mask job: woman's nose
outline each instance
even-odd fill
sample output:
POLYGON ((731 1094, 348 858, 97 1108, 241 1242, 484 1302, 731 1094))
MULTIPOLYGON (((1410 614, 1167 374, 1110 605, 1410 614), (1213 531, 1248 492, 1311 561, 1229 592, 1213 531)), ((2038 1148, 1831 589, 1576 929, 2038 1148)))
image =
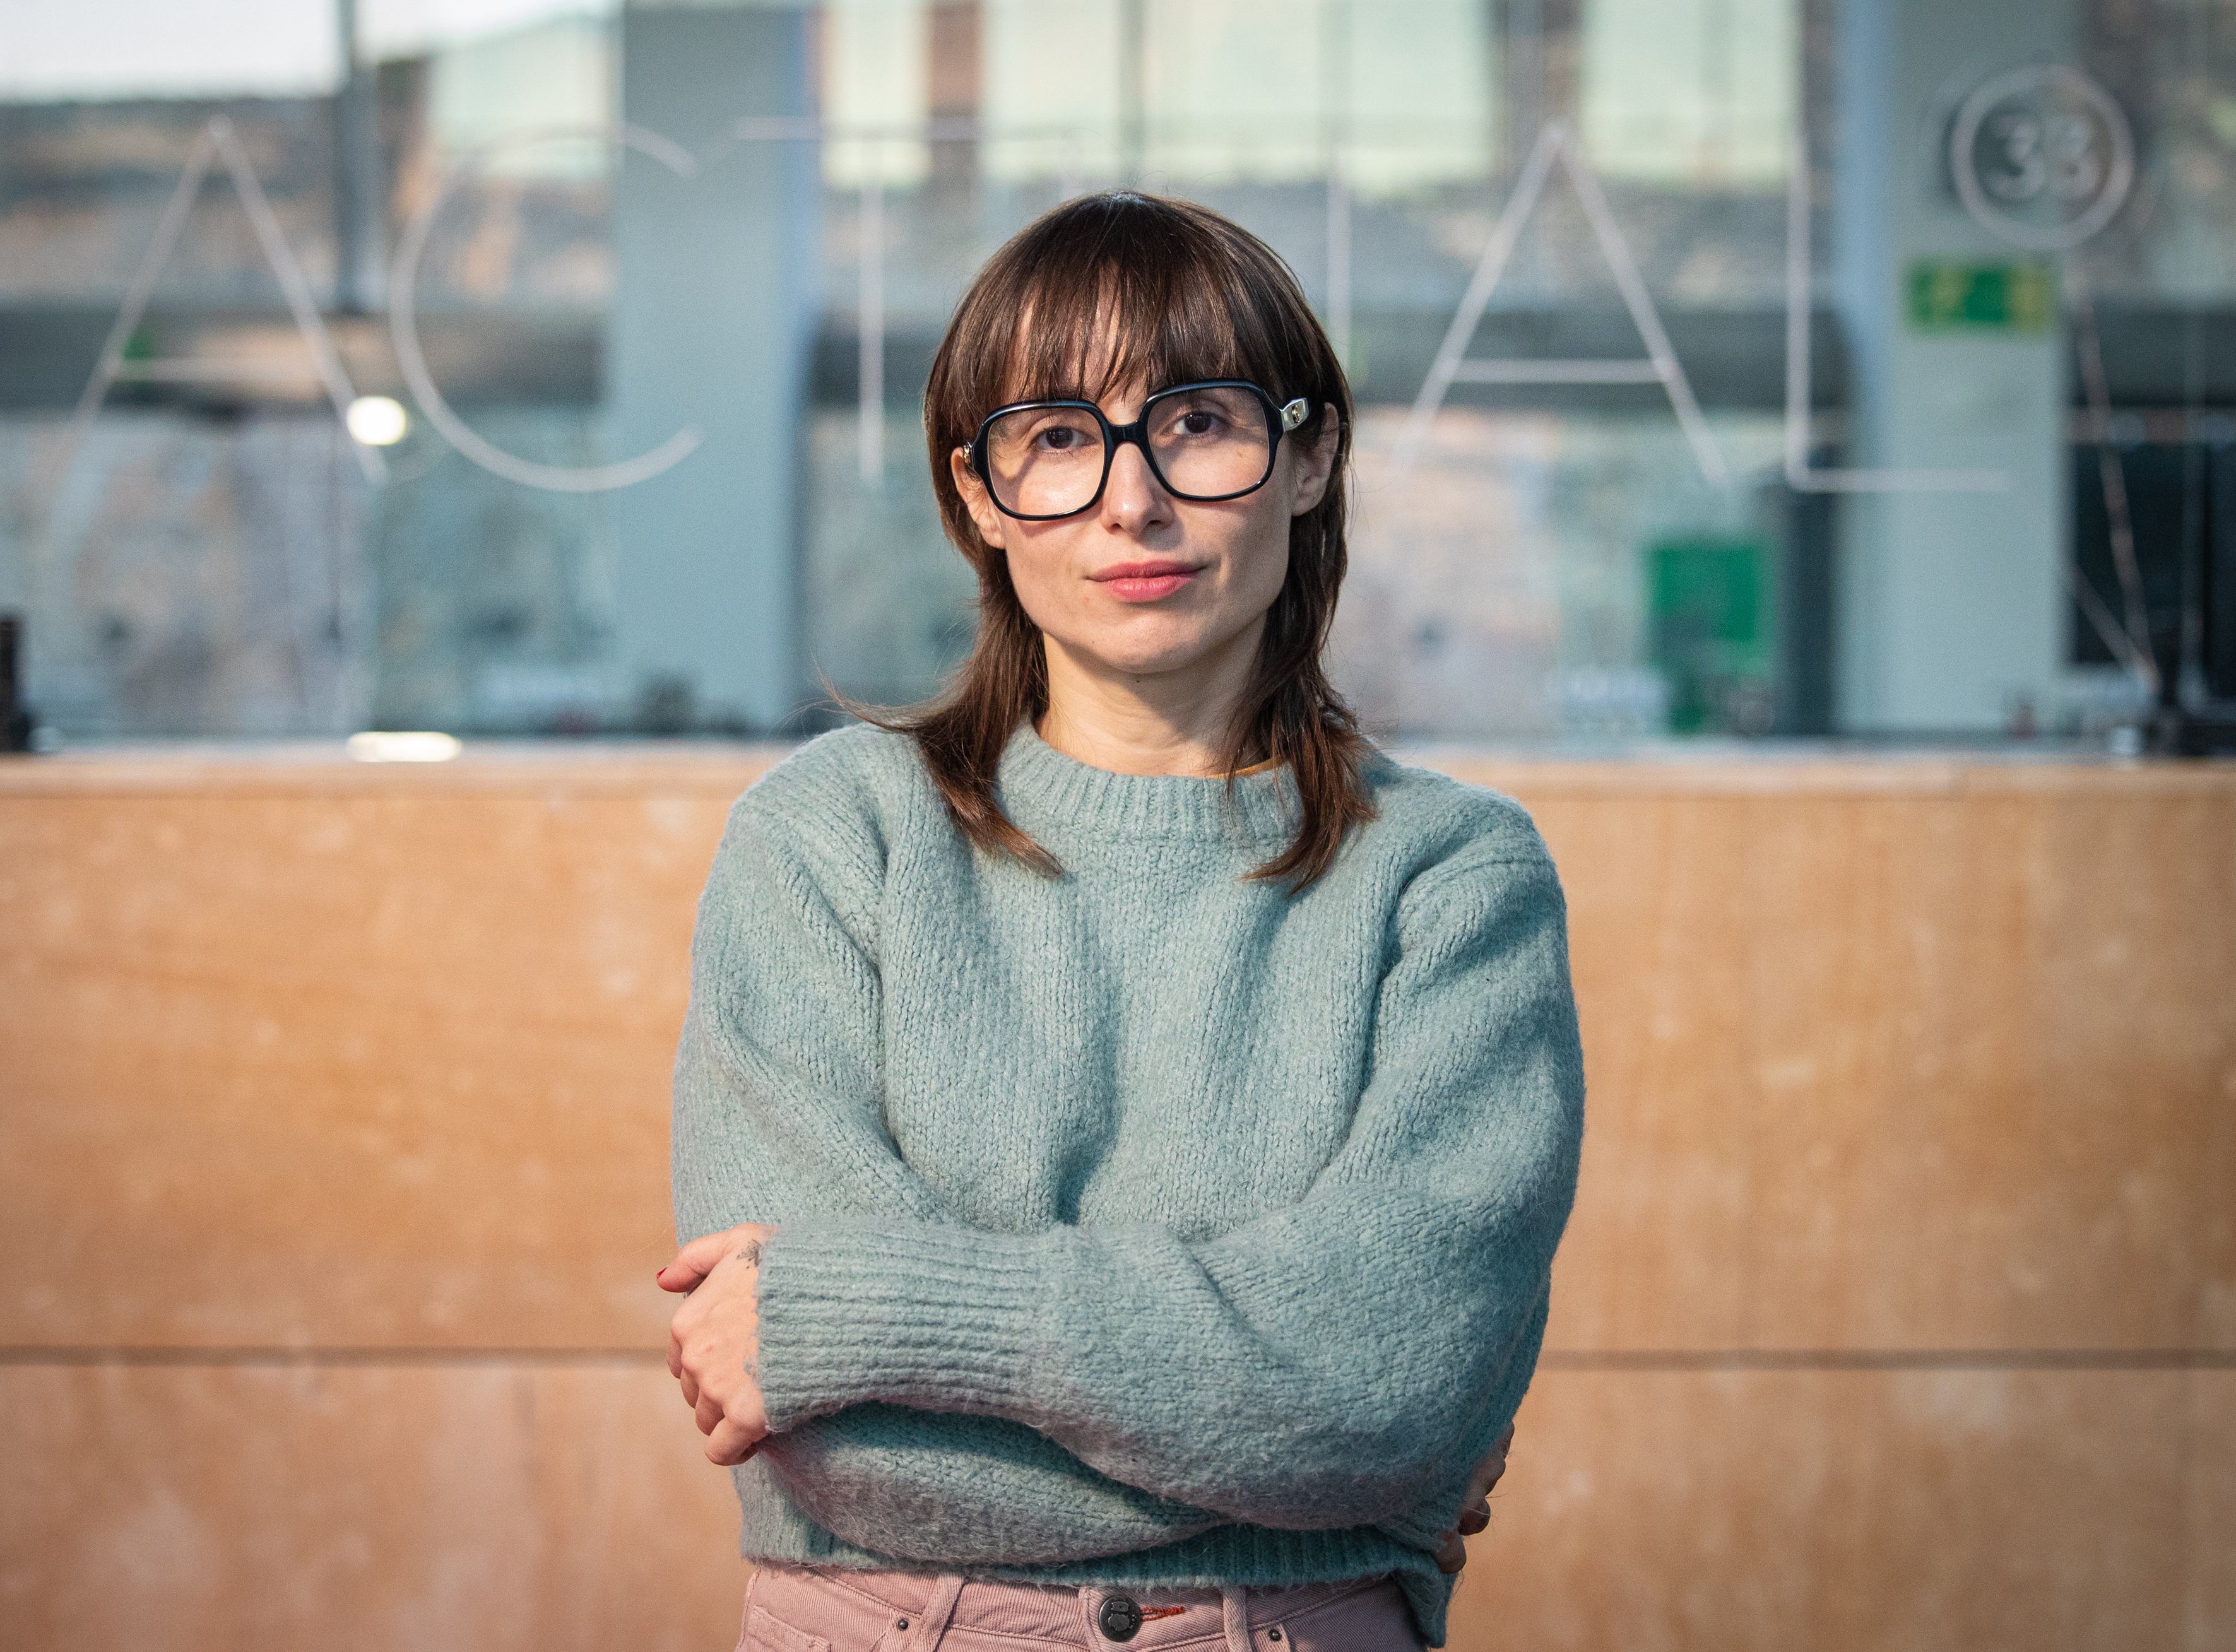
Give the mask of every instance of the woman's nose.
POLYGON ((1120 444, 1113 458, 1102 499, 1102 511, 1105 520, 1136 534, 1147 526, 1170 517, 1172 507, 1170 497, 1158 482, 1140 447, 1131 442, 1120 444))

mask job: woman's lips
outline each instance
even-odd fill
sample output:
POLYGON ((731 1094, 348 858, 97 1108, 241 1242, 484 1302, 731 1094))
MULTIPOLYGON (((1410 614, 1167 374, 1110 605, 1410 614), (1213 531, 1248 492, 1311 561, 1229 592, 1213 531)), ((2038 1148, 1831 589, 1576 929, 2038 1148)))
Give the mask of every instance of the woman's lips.
POLYGON ((1155 564, 1156 571, 1123 571, 1095 576, 1097 582, 1120 601, 1136 602, 1154 601, 1168 595, 1187 583, 1200 569, 1174 564, 1155 564))

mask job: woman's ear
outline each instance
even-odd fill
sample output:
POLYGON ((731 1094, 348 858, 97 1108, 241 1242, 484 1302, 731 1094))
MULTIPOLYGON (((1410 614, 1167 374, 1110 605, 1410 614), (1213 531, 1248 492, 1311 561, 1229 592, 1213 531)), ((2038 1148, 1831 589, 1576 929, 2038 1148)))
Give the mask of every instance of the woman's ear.
POLYGON ((1332 471, 1340 438, 1339 411, 1332 403, 1325 403, 1317 434, 1308 445, 1299 444, 1300 456, 1292 515, 1302 515, 1317 507, 1325 496, 1332 471))
POLYGON ((994 506, 983 484, 964 457, 963 450, 959 446, 950 451, 950 475, 982 540, 990 546, 1003 547, 1003 514, 994 506))

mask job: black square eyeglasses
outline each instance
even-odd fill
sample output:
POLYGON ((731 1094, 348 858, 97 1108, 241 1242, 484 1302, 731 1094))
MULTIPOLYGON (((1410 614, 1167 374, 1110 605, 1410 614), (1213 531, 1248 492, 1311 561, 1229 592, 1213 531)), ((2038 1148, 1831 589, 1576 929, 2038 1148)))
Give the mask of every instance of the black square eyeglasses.
POLYGON ((1304 397, 1278 405, 1263 388, 1245 380, 1213 379, 1174 385, 1148 397, 1136 420, 1115 426, 1094 402, 1068 399, 1016 403, 996 409, 984 419, 963 454, 999 510, 1021 521, 1054 520, 1088 510, 1099 501, 1119 445, 1130 442, 1141 448, 1157 481, 1176 498, 1200 503, 1228 500, 1253 492, 1270 477, 1281 437, 1305 422, 1311 405, 1304 397))

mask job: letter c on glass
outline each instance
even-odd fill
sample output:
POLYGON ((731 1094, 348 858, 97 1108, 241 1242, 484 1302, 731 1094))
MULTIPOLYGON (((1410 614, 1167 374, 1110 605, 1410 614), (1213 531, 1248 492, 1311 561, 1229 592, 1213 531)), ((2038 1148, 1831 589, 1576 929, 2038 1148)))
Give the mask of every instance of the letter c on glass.
POLYGON ((687 151, 665 137, 628 124, 603 128, 552 128, 498 140, 478 149, 441 180, 411 220, 398 247, 391 277, 391 332, 400 372, 429 422, 465 457, 493 473, 526 486, 561 492, 595 492, 627 487, 660 475, 692 452, 703 440, 700 431, 687 425, 645 454, 609 464, 583 467, 551 465, 523 459, 490 443, 460 419, 437 387, 426 364, 417 329, 416 281, 435 218, 454 185, 481 170, 498 151, 563 139, 598 138, 657 160, 681 178, 694 175, 698 164, 687 151))

